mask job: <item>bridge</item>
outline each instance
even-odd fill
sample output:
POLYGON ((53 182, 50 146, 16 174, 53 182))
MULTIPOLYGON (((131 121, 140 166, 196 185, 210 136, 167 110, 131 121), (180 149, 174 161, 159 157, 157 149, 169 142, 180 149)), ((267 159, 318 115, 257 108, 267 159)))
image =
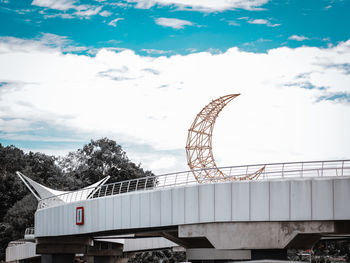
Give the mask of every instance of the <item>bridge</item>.
MULTIPOLYGON (((99 183, 89 188, 59 194, 40 199, 35 216, 35 233, 37 254, 54 255, 46 258, 43 262, 67 262, 73 258, 60 256, 86 252, 88 247, 92 245, 92 238, 120 238, 126 235, 137 238, 163 237, 186 248, 189 260, 217 259, 222 260, 273 258, 286 258, 286 248, 311 248, 322 236, 346 236, 350 234, 350 160, 337 160, 335 161, 297 162, 221 167, 220 171, 227 175, 223 181, 222 177, 203 179, 199 184, 190 171, 147 177, 110 184, 99 183), (261 174, 254 180, 241 180, 261 169, 261 174)), ((31 190, 38 194, 38 184, 31 190)), ((22 175, 23 180, 29 179, 22 175)))

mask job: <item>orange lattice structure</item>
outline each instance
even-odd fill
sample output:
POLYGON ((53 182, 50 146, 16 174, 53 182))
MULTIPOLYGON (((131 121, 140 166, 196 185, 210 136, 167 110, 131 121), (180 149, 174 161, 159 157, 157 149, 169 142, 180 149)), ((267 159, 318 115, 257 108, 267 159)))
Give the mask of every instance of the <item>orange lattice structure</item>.
POLYGON ((233 94, 227 95, 214 100, 203 108, 197 115, 188 132, 186 151, 188 164, 194 176, 199 183, 211 181, 216 182, 216 181, 237 180, 250 180, 258 178, 263 171, 264 167, 260 169, 253 174, 240 177, 233 177, 227 176, 218 169, 213 156, 212 147, 212 135, 214 126, 216 119, 221 111, 226 105, 240 94, 233 94))

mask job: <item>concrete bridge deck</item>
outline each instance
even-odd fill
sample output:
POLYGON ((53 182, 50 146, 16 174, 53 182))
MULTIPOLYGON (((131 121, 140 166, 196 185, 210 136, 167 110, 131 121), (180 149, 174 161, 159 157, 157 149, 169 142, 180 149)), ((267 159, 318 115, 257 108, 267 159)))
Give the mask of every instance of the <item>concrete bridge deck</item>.
POLYGON ((228 222, 316 221, 333 220, 350 220, 350 177, 330 177, 326 178, 299 178, 283 180, 236 182, 217 183, 177 187, 166 189, 139 191, 87 200, 74 202, 38 210, 35 215, 35 221, 36 237, 42 237, 72 235, 91 234, 111 232, 116 233, 133 233, 138 229, 160 228, 192 224, 228 222), (83 225, 76 225, 76 207, 84 207, 85 221, 83 225))
POLYGON ((133 234, 137 237, 164 237, 188 249, 190 255, 198 253, 196 249, 202 249, 203 253, 213 253, 218 250, 227 251, 230 258, 233 252, 238 256, 233 259, 263 258, 276 252, 277 258, 286 256, 286 248, 304 247, 309 248, 324 235, 350 235, 350 160, 332 161, 289 163, 228 167, 220 169, 230 175, 229 179, 215 178, 200 184, 196 182, 190 172, 178 173, 126 181, 68 193, 41 200, 35 215, 35 236, 38 242, 37 253, 61 253, 56 247, 65 248, 74 243, 66 253, 85 251, 83 247, 90 246, 91 237, 101 236, 133 234), (263 167, 264 169, 257 181, 242 181, 238 179, 263 167), (80 206, 84 209, 84 224, 77 224, 77 210, 80 206))

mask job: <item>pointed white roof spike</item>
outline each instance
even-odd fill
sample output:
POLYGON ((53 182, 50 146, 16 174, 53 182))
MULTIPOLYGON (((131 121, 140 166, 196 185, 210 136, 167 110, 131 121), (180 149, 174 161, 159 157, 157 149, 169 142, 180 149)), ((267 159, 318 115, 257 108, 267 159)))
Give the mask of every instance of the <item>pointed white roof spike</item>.
POLYGON ((80 190, 78 195, 76 191, 60 191, 49 188, 38 183, 28 177, 17 171, 16 173, 23 182, 32 193, 36 197, 38 201, 52 197, 57 197, 55 201, 64 202, 71 202, 85 200, 92 196, 98 190, 97 188, 105 184, 110 177, 108 176, 97 182, 80 190))
POLYGON ((55 196, 63 194, 68 193, 67 191, 60 191, 48 188, 36 182, 28 177, 17 171, 16 173, 24 183, 27 187, 33 194, 38 200, 39 200, 55 196))

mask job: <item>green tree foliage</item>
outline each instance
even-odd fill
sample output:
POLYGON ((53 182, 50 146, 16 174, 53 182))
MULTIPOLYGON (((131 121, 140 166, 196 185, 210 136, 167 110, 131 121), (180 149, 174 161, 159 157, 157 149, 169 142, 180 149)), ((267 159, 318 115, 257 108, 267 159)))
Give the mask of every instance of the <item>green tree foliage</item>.
POLYGON ((34 180, 49 187, 60 190, 74 190, 92 184, 108 175, 112 176, 108 182, 113 182, 154 175, 149 171, 145 171, 139 166, 129 160, 126 154, 115 141, 104 138, 97 140, 92 140, 81 149, 70 153, 65 157, 59 159, 53 156, 49 156, 42 153, 26 153, 14 146, 7 146, 5 147, 0 144, 0 252, 0 262, 4 257, 5 249, 9 241, 22 238, 26 227, 34 226, 34 213, 36 209, 37 202, 33 196, 32 196, 14 172, 20 171, 34 180))
POLYGON ((24 170, 26 162, 23 151, 13 146, 3 147, 0 143, 0 222, 2 222, 5 215, 8 209, 17 201, 23 198, 26 192, 24 187, 20 181, 14 175, 17 170, 24 170))
POLYGON ((27 194, 24 198, 16 202, 7 212, 4 218, 4 221, 12 225, 13 230, 11 234, 12 240, 23 236, 24 232, 27 227, 33 226, 34 218, 34 214, 36 210, 37 206, 37 201, 32 194, 27 194))
POLYGON ((186 261, 186 259, 185 252, 174 252, 170 249, 166 249, 164 250, 150 251, 137 253, 132 257, 129 259, 128 263, 159 263, 157 262, 172 263, 182 262, 186 261))
POLYGON ((109 183, 154 175, 149 171, 144 171, 139 164, 137 165, 129 160, 126 154, 122 149, 122 147, 112 140, 105 138, 97 140, 93 140, 88 144, 84 145, 84 147, 74 152, 70 152, 67 156, 59 160, 59 165, 66 175, 71 178, 75 178, 80 187, 88 185, 100 180, 107 175, 111 176, 108 182, 109 183))
POLYGON ((33 197, 29 195, 28 190, 17 176, 15 171, 20 171, 37 181, 51 187, 56 187, 62 178, 61 170, 55 163, 55 157, 46 155, 41 153, 25 153, 14 146, 7 146, 5 147, 0 144, 0 228, 1 232, 0 239, 0 260, 4 258, 6 245, 9 241, 22 238, 26 227, 33 226, 34 220, 33 218, 37 203, 33 197))
POLYGON ((22 199, 29 192, 14 172, 20 171, 35 180, 50 187, 57 187, 62 188, 64 182, 60 168, 55 163, 56 160, 54 156, 50 156, 40 153, 34 153, 30 152, 26 154, 21 150, 13 146, 3 147, 0 143, 0 222, 2 222, 4 217, 9 209, 18 201, 22 199))
POLYGON ((10 224, 4 222, 0 222, 0 263, 1 261, 1 260, 5 260, 5 249, 7 246, 9 242, 13 240, 12 238, 13 228, 10 224))

